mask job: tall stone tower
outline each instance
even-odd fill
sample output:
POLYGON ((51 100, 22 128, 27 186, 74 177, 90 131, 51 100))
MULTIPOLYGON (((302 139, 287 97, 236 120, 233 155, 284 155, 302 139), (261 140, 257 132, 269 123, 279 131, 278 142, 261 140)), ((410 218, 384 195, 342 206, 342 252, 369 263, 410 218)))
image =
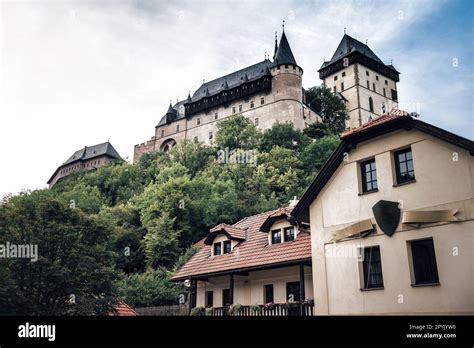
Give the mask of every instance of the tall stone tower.
POLYGON ((302 114, 302 108, 303 94, 302 81, 303 69, 297 64, 284 31, 284 29, 278 46, 275 43, 275 53, 271 67, 273 97, 275 102, 285 101, 286 107, 279 110, 283 119, 291 120, 293 123, 297 122, 302 124, 295 124, 295 126, 301 129, 305 129, 304 118, 295 116, 302 114))
POLYGON ((347 128, 359 127, 371 119, 389 111, 398 104, 397 85, 400 73, 391 65, 384 64, 368 46, 344 33, 344 35, 330 61, 325 61, 318 72, 325 85, 345 101, 349 117, 347 128))

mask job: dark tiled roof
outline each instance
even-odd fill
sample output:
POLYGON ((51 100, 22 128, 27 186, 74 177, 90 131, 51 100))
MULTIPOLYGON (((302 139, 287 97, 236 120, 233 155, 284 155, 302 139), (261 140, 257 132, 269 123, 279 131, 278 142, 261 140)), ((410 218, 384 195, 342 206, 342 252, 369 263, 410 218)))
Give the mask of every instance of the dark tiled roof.
POLYGON ((275 66, 284 64, 288 64, 297 65, 297 64, 291 49, 285 33, 283 32, 277 51, 274 60, 273 66, 275 66))
POLYGON ((297 262, 311 259, 311 253, 310 234, 306 232, 300 231, 297 235, 294 241, 270 245, 268 243, 268 234, 260 232, 260 227, 268 217, 279 211, 278 209, 245 218, 232 226, 242 230, 247 230, 247 239, 241 242, 234 247, 231 253, 210 257, 212 245, 203 245, 200 249, 175 275, 172 279, 176 281, 186 279, 190 277, 203 276, 216 273, 224 273, 234 270, 240 270, 286 263, 297 262))
MULTIPOLYGON (((348 35, 345 33, 335 52, 330 61, 325 61, 321 67, 320 70, 327 66, 332 64, 336 62, 354 52, 358 52, 380 64, 385 65, 383 62, 367 45, 348 35)), ((393 65, 386 65, 386 66, 396 71, 393 65)))
POLYGON ((118 159, 122 159, 118 153, 115 149, 108 141, 104 143, 99 144, 89 147, 85 147, 82 149, 75 152, 63 165, 69 164, 81 160, 86 160, 100 156, 105 155, 118 159))

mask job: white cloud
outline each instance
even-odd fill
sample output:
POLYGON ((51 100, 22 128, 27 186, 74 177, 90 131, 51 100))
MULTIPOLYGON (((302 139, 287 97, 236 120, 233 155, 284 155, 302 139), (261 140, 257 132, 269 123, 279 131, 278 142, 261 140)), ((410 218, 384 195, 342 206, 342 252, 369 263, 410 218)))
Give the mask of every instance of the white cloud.
MULTIPOLYGON (((272 55, 274 30, 281 32, 281 19, 286 19, 286 30, 297 61, 305 69, 304 83, 306 87, 320 83, 317 73, 324 57, 329 58, 341 38, 344 27, 361 41, 369 38, 369 45, 383 58, 402 62, 401 56, 386 57, 383 52, 390 51, 390 42, 395 37, 409 34, 409 27, 443 5, 440 1, 423 3, 408 1, 393 2, 365 1, 317 1, 311 2, 289 1, 176 1, 99 1, 95 2, 65 1, 3 1, 0 6, 1 35, 0 140, 1 158, 4 164, 0 184, 0 194, 31 188, 43 187, 53 171, 77 149, 110 139, 121 155, 132 158, 134 145, 153 136, 154 127, 166 110, 170 99, 184 98, 199 87, 203 79, 209 80, 264 59, 265 50, 272 55)), ((417 98, 422 98, 420 85, 409 88, 417 98)), ((402 71, 407 66, 397 65, 402 71)), ((401 89, 408 88, 403 81, 401 89)))

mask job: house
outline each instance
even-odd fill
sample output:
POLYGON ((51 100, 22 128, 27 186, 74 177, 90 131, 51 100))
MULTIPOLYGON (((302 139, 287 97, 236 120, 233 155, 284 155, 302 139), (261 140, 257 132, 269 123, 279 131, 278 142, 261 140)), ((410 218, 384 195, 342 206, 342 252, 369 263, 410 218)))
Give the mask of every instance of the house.
POLYGON ((344 315, 373 314, 474 314, 474 254, 474 142, 420 120, 405 112, 394 110, 342 135, 340 144, 292 211, 293 218, 310 224, 311 231, 313 284, 316 314, 344 315))
POLYGON ((312 311, 313 285, 311 267, 311 254, 310 237, 307 225, 299 223, 290 217, 291 208, 282 208, 245 218, 232 225, 220 224, 211 229, 204 239, 200 250, 173 276, 172 281, 185 281, 190 284, 190 308, 197 307, 213 308, 209 310, 211 315, 225 315, 230 305, 239 304, 241 315, 310 315, 312 311))
POLYGON ((75 172, 92 170, 104 166, 109 165, 111 162, 122 159, 110 142, 107 142, 87 147, 87 146, 73 153, 68 160, 58 167, 47 182, 50 188, 54 186, 59 180, 75 172))

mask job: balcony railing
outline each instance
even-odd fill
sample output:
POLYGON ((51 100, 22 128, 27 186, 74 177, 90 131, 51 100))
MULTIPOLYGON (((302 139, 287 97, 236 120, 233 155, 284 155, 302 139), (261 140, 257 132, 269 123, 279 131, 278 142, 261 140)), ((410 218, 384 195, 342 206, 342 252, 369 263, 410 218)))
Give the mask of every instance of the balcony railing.
POLYGON ((254 305, 237 305, 220 307, 208 308, 204 311, 206 316, 313 316, 314 303, 303 303, 300 307, 300 303, 285 303, 283 304, 278 304, 262 305, 258 306, 254 305))

